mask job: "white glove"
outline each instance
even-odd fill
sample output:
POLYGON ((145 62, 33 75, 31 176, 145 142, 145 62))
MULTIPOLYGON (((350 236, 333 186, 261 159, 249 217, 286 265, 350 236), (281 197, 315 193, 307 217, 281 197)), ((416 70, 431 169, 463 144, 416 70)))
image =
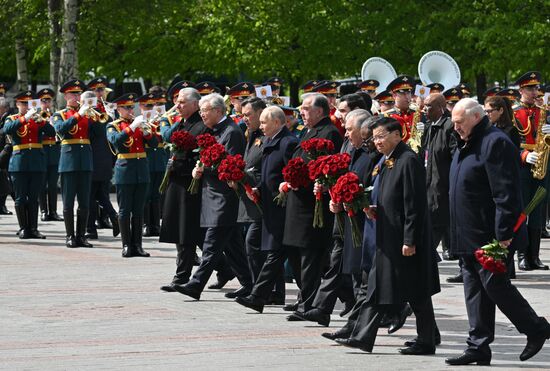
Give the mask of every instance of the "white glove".
POLYGON ((32 116, 36 114, 37 110, 33 108, 27 111, 27 112, 24 116, 25 120, 30 120, 32 116))
POLYGON ((90 108, 88 104, 83 104, 80 108, 78 112, 79 115, 82 116, 86 113, 86 111, 90 108))
POLYGON ((130 123, 130 129, 133 131, 135 131, 136 128, 141 127, 143 122, 144 122, 142 116, 137 116, 133 121, 131 125, 130 123))
POLYGON ((115 118, 115 110, 108 106, 105 106, 105 111, 110 118, 114 120, 115 118))
POLYGON ((418 122, 416 125, 416 129, 421 132, 423 132, 425 129, 425 123, 421 122, 418 122))
POLYGON ((529 152, 526 158, 526 163, 534 165, 538 160, 539 158, 539 154, 536 152, 529 152))
POLYGON ((546 134, 550 134, 550 124, 544 124, 541 129, 542 133, 546 135, 546 134))

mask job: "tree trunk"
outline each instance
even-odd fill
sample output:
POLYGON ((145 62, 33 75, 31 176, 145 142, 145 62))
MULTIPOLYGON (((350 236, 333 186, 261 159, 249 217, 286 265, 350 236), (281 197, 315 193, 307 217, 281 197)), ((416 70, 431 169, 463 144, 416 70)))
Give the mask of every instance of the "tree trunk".
POLYGON ((480 72, 476 74, 476 89, 478 102, 482 105, 485 97, 483 95, 487 88, 487 80, 485 72, 480 72))
POLYGON ((289 104, 293 107, 297 107, 299 104, 299 85, 295 78, 291 78, 289 81, 289 94, 291 103, 289 104))
POLYGON ((17 76, 17 87, 18 91, 27 90, 28 88, 28 76, 26 54, 26 48, 24 42, 22 38, 18 37, 15 41, 16 58, 17 76))
POLYGON ((59 77, 60 55, 59 41, 61 37, 62 30, 60 21, 61 5, 61 0, 48 0, 48 16, 49 26, 50 48, 50 74, 49 83, 54 89, 58 89, 59 85, 59 77))
POLYGON ((62 84, 71 78, 78 78, 77 43, 77 26, 78 4, 78 0, 64 0, 64 12, 62 34, 62 45, 60 55, 58 85, 62 84))

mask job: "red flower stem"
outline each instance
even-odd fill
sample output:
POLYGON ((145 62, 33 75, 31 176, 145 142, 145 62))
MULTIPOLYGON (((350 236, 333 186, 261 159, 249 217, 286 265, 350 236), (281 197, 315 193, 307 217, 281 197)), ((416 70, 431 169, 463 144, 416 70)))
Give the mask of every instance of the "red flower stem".
POLYGON ((518 231, 521 226, 525 221, 527 217, 527 215, 526 214, 522 212, 519 216, 513 229, 514 233, 518 231))

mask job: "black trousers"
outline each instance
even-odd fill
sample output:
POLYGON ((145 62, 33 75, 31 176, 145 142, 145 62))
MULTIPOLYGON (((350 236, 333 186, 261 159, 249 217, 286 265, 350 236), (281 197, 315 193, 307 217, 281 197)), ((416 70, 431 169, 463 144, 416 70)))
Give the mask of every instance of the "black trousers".
MULTIPOLYGON (((284 279, 283 275, 284 267, 284 263, 288 256, 288 252, 286 248, 276 250, 268 251, 265 261, 255 282, 251 294, 265 301, 269 299, 272 294, 273 287, 275 287, 276 295, 283 298, 285 294, 284 289, 284 279)), ((297 280, 297 285, 300 289, 301 285, 300 277, 297 280)))
POLYGON ((326 250, 316 247, 312 247, 304 248, 293 246, 288 248, 288 259, 294 273, 295 277, 300 276, 301 287, 300 296, 301 298, 298 307, 298 311, 305 312, 313 308, 313 302, 321 281, 322 268, 325 262, 326 254, 326 250))
POLYGON ((495 305, 509 319, 519 332, 528 336, 537 336, 546 332, 550 326, 544 317, 539 317, 515 286, 511 284, 508 274, 494 274, 482 268, 473 255, 461 256, 465 298, 470 330, 467 341, 468 349, 490 356, 491 352, 489 345, 494 340, 495 324, 495 305))
POLYGON ((110 200, 109 194, 110 186, 111 184, 109 179, 104 181, 91 181, 90 203, 91 207, 90 208, 87 228, 89 232, 90 231, 96 231, 95 223, 97 216, 97 203, 101 206, 107 215, 111 217, 116 217, 117 213, 112 204, 110 200))
POLYGON ((355 301, 353 287, 351 283, 351 276, 340 273, 342 269, 343 245, 342 238, 334 238, 333 248, 330 255, 329 268, 324 274, 313 301, 313 306, 330 315, 333 311, 338 297, 344 302, 351 301, 355 301))
POLYGON ((207 228, 203 245, 201 263, 189 283, 193 290, 202 291, 206 285, 213 271, 224 253, 231 268, 243 287, 244 286, 252 287, 252 280, 246 259, 243 243, 242 234, 239 227, 235 226, 223 226, 221 227, 211 227, 207 228))
POLYGON ((432 235, 433 249, 436 250, 440 242, 442 243, 442 247, 443 251, 448 251, 450 248, 450 226, 434 226, 432 230, 432 235))
POLYGON ((262 221, 255 221, 249 224, 246 230, 245 239, 245 246, 247 259, 248 263, 252 276, 253 282, 257 280, 267 255, 266 252, 261 250, 261 243, 262 221))

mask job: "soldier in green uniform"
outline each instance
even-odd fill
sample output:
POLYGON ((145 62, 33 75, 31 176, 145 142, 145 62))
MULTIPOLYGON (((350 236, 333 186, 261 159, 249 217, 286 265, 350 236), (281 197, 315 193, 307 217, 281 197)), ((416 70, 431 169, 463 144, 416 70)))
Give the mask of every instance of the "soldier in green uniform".
POLYGON ((68 107, 55 113, 53 117, 53 121, 56 132, 61 139, 61 152, 58 171, 60 174, 63 205, 63 214, 66 232, 66 246, 70 248, 83 247, 94 247, 86 240, 85 233, 89 211, 90 199, 91 179, 93 167, 92 154, 90 139, 97 135, 101 128, 93 119, 93 115, 89 111, 91 107, 84 103, 85 99, 93 98, 94 94, 90 92, 81 93, 86 89, 85 83, 77 79, 72 79, 64 84, 60 90, 64 95, 68 107), (78 201, 76 238, 74 224, 74 206, 75 196, 78 201))
POLYGON ((12 180, 15 193, 15 207, 20 229, 19 238, 23 239, 36 238, 42 239, 46 237, 37 230, 38 216, 38 197, 43 186, 46 169, 46 164, 42 141, 43 137, 55 135, 54 128, 33 109, 28 110, 28 101, 35 99, 35 94, 31 91, 24 91, 15 96, 16 105, 20 113, 8 117, 4 126, 4 132, 10 136, 13 147, 13 152, 10 159, 8 170, 12 180))
POLYGON ((107 137, 117 154, 117 160, 115 166, 114 181, 117 191, 117 198, 119 206, 119 222, 123 248, 122 249, 122 257, 132 257, 136 256, 147 257, 151 255, 142 249, 143 210, 150 178, 147 156, 145 149, 145 143, 152 148, 157 146, 157 137, 152 134, 149 127, 145 123, 142 117, 134 118, 133 111, 136 94, 128 93, 115 100, 120 118, 108 124, 107 129, 107 137))
MULTIPOLYGON (((159 236, 160 230, 160 198, 159 188, 162 181, 168 160, 168 155, 164 148, 164 143, 160 134, 159 120, 153 118, 149 123, 151 129, 152 135, 156 136, 158 143, 154 148, 145 143, 145 150, 147 154, 147 161, 149 166, 150 180, 144 211, 144 218, 145 222, 144 227, 143 236, 159 236)), ((167 100, 160 95, 148 93, 136 99, 139 105, 141 112, 153 110, 156 105, 163 105, 167 100)))
MULTIPOLYGON (((46 162, 46 173, 44 190, 41 192, 39 200, 41 212, 41 221, 64 221, 57 213, 57 185, 59 177, 58 170, 60 154, 60 143, 57 141, 54 130, 54 135, 44 137, 42 141, 46 162)), ((41 111, 45 113, 48 117, 48 125, 54 120, 50 118, 53 114, 52 101, 55 94, 52 89, 46 88, 39 91, 36 95, 41 102, 41 111)))

